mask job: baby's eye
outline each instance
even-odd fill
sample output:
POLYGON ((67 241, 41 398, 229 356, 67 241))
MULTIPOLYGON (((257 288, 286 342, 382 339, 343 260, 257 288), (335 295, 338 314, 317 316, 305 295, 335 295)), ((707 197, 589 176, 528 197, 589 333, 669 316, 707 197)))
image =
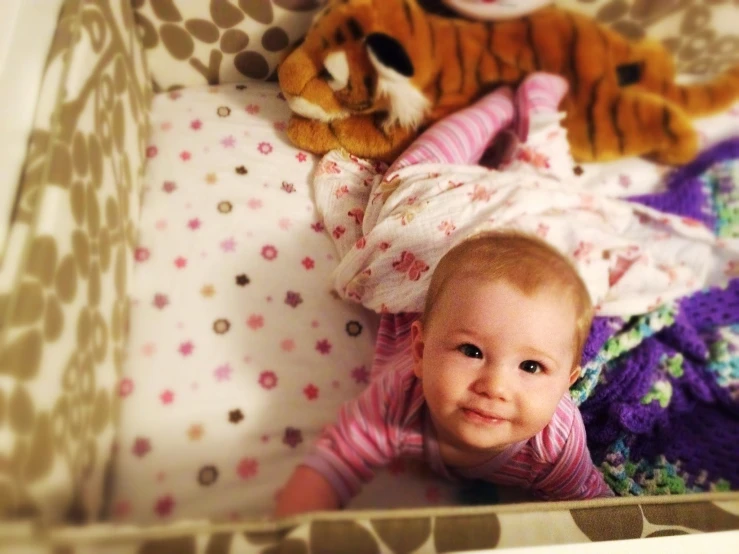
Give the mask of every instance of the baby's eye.
POLYGON ((459 351, 465 356, 471 358, 482 359, 482 353, 480 349, 472 344, 467 343, 459 346, 457 349, 459 351))
POLYGON ((534 374, 542 371, 543 369, 540 363, 532 360, 524 360, 519 366, 519 368, 528 373, 534 374))

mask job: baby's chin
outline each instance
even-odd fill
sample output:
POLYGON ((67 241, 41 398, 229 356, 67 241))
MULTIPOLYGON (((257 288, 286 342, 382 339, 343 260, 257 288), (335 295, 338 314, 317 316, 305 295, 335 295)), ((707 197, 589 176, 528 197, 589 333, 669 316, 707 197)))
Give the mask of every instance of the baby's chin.
POLYGON ((478 456, 488 452, 492 456, 505 450, 509 447, 519 443, 527 441, 539 433, 548 424, 548 420, 539 425, 533 425, 525 429, 499 429, 492 433, 483 433, 467 430, 456 437, 458 444, 462 449, 478 456))
POLYGON ((489 455, 491 457, 496 455, 502 452, 512 445, 519 442, 513 439, 493 440, 486 440, 477 438, 465 437, 457 437, 458 445, 462 451, 468 452, 469 454, 477 456, 489 455))

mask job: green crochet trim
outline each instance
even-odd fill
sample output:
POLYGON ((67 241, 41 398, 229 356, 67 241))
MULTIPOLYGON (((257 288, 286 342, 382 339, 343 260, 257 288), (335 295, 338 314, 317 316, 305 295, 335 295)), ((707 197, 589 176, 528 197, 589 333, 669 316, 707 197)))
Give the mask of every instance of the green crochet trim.
POLYGON ((600 467, 606 482, 618 496, 667 495, 706 492, 725 492, 731 490, 730 483, 724 479, 719 479, 714 482, 708 481, 703 475, 693 478, 681 470, 680 463, 670 463, 663 455, 651 462, 640 460, 635 462, 629 459, 630 449, 626 445, 622 437, 613 444, 609 450, 605 460, 600 467))
POLYGON ((647 338, 674 324, 678 308, 677 303, 669 303, 661 306, 653 311, 634 319, 628 327, 607 340, 603 346, 590 362, 585 365, 580 377, 570 390, 571 397, 574 403, 578 406, 588 398, 597 384, 604 379, 611 363, 623 354, 632 350, 647 338))
POLYGON ((716 164, 702 177, 703 187, 713 206, 716 217, 715 231, 717 236, 727 238, 734 238, 739 237, 739 189, 735 186, 739 181, 739 163, 735 160, 728 160, 716 164))

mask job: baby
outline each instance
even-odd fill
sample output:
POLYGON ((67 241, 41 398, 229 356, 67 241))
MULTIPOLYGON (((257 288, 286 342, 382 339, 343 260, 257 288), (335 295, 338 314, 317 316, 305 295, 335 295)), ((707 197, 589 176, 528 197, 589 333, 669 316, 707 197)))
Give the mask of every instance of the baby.
POLYGON ((342 508, 377 471, 399 457, 423 459, 434 471, 448 478, 483 479, 494 483, 524 487, 543 499, 579 499, 614 496, 591 461, 586 445, 583 422, 567 391, 579 376, 579 363, 593 316, 593 308, 583 281, 565 257, 540 239, 513 231, 494 231, 468 238, 446 253, 434 270, 421 317, 383 314, 370 386, 357 398, 342 406, 336 423, 325 429, 311 454, 297 468, 280 494, 275 515, 284 516, 309 511, 342 508))

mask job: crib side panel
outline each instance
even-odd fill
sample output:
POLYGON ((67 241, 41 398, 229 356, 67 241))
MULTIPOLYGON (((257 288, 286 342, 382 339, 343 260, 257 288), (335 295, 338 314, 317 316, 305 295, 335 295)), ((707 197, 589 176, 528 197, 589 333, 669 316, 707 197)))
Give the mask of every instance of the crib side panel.
MULTIPOLYGON (((274 79, 277 65, 307 31, 315 14, 326 0, 266 0, 262 1, 198 0, 134 0, 136 23, 142 35, 151 70, 155 90, 171 90, 186 86, 239 82, 250 79, 274 79)), ((702 0, 651 2, 640 0, 554 0, 557 5, 585 13, 634 40, 646 37, 663 42, 675 56, 677 72, 704 75, 719 72, 739 62, 739 36, 736 30, 739 12, 736 2, 713 2, 709 5, 702 0)), ((431 8, 442 0, 418 0, 421 4, 431 8)))
POLYGON ((138 0, 134 2, 136 23, 140 30, 151 70, 155 91, 170 90, 193 85, 233 83, 251 79, 259 80, 274 79, 277 65, 305 33, 324 0, 266 0, 262 1, 194 0, 138 0))
MULTIPOLYGON (((739 522, 739 501, 736 494, 703 493, 688 497, 629 498, 501 506, 356 512, 352 519, 341 513, 299 516, 283 522, 187 521, 147 527, 104 525, 56 529, 44 534, 21 531, 5 538, 35 554, 138 554, 161 553, 196 554, 264 554, 287 553, 318 554, 367 552, 374 553, 440 554, 454 552, 514 552, 539 546, 547 546, 546 552, 615 552, 627 548, 636 552, 690 552, 730 552, 729 544, 736 544, 739 522), (660 540, 669 537, 676 539, 667 543, 660 540)), ((0 542, 5 537, 0 525, 0 542)))
POLYGON ((703 75, 713 75, 739 64, 739 4, 735 1, 706 2, 702 0, 660 1, 632 0, 554 0, 557 5, 583 12, 635 41, 647 38, 664 44, 675 58, 675 67, 678 74, 703 75))
POLYGON ((124 0, 65 0, 48 57, 19 191, 16 198, 5 252, 0 267, 0 520, 33 517, 50 522, 91 520, 100 516, 118 413, 119 382, 125 353, 128 308, 127 285, 130 281, 149 126, 150 80, 130 1, 124 0))

